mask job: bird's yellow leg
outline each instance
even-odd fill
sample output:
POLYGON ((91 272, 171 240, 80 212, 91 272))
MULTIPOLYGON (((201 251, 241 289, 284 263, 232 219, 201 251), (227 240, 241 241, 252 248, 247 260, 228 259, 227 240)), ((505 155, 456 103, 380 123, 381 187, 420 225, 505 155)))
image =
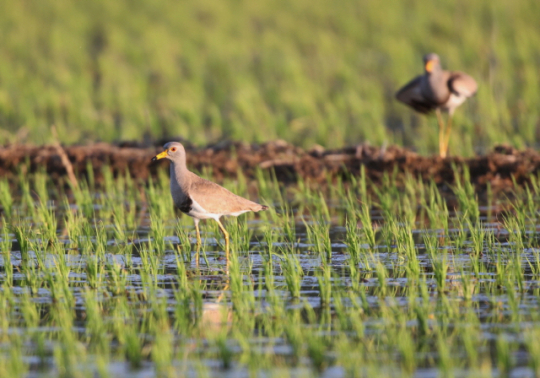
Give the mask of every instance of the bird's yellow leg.
POLYGON ((228 267, 229 259, 229 235, 228 233, 222 224, 219 219, 216 219, 221 230, 225 238, 226 246, 226 259, 227 265, 228 267))
POLYGON ((196 248, 196 252, 195 256, 196 260, 196 268, 198 271, 199 267, 200 253, 200 244, 197 244, 196 248))
POLYGON ((202 243, 200 235, 199 224, 199 219, 194 218, 194 222, 196 231, 197 245, 199 247, 200 247, 202 243))
POLYGON ((436 114, 439 127, 439 151, 440 155, 442 158, 446 157, 446 152, 444 148, 445 129, 444 124, 444 123, 441 112, 439 108, 436 109, 436 114))
POLYGON ((449 142, 450 137, 451 133, 452 121, 452 114, 449 114, 446 128, 445 132, 444 145, 444 155, 446 156, 448 152, 449 142))

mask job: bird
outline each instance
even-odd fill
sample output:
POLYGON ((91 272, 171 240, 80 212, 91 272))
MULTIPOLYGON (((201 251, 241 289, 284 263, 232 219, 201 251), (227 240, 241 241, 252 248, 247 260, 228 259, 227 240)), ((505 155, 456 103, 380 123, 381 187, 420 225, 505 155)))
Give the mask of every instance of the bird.
POLYGON ((396 94, 396 99, 411 107, 418 112, 425 114, 435 110, 439 126, 439 153, 442 158, 447 156, 451 127, 451 122, 455 109, 461 105, 466 99, 474 95, 479 87, 476 82, 471 76, 459 71, 451 71, 443 70, 441 65, 439 56, 433 52, 423 57, 424 65, 424 74, 416 77, 400 89, 396 94), (444 124, 441 111, 448 112, 448 118, 446 128, 444 124))
POLYGON ((235 194, 223 187, 211 181, 202 178, 187 169, 185 146, 177 142, 170 142, 164 145, 164 151, 152 158, 152 162, 163 159, 170 159, 170 189, 174 204, 179 210, 193 218, 197 236, 197 246, 201 245, 199 222, 203 219, 214 219, 218 224, 224 236, 226 244, 226 261, 229 262, 229 234, 219 219, 223 216, 237 216, 250 211, 257 212, 270 209, 269 207, 251 201, 235 194))

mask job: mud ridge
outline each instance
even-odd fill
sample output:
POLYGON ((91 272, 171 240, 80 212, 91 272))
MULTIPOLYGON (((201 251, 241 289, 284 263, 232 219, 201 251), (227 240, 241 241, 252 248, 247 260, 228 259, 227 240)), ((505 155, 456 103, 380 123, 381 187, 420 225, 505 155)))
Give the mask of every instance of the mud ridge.
MULTIPOLYGON (((186 143, 189 167, 197 172, 206 169, 211 170, 216 180, 221 180, 225 177, 236 177, 240 170, 247 178, 254 178, 257 170, 274 171, 277 179, 285 183, 293 183, 300 179, 323 184, 328 183, 328 178, 335 179, 339 177, 345 181, 359 175, 363 166, 367 176, 375 183, 380 183, 384 175, 393 174, 399 182, 409 175, 428 181, 432 179, 439 185, 455 183, 455 172, 463 172, 463 167, 468 167, 471 180, 479 191, 485 190, 489 182, 494 192, 513 188, 515 183, 519 185, 527 184, 540 171, 540 154, 532 149, 518 150, 508 146, 497 146, 488 154, 471 158, 451 157, 444 159, 437 156, 422 156, 410 150, 395 146, 384 148, 364 144, 338 149, 328 150, 321 147, 306 150, 279 140, 258 145, 235 142, 224 142, 203 147, 196 147, 186 143)), ((63 147, 77 175, 87 175, 87 168, 92 167, 97 183, 102 179, 101 171, 104 166, 111 166, 115 175, 129 172, 134 179, 144 180, 164 169, 167 162, 151 163, 151 157, 163 149, 159 146, 125 142, 114 144, 99 143, 90 145, 76 145, 63 147)), ((0 177, 12 178, 19 174, 44 170, 54 178, 63 180, 67 172, 55 146, 7 145, 0 148, 0 177)))

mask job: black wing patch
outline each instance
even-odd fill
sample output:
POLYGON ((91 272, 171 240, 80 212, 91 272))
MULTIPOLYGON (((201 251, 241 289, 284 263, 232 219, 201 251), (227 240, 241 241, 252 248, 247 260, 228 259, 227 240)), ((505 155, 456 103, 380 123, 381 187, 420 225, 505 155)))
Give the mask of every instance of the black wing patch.
POLYGON ((422 76, 417 76, 412 80, 400 89, 395 95, 396 99, 402 102, 411 107, 418 112, 425 114, 429 113, 437 107, 437 103, 436 105, 417 92, 421 83, 422 76))
POLYGON ((188 196, 186 196, 185 200, 178 206, 179 210, 184 213, 189 213, 192 209, 193 200, 188 196))

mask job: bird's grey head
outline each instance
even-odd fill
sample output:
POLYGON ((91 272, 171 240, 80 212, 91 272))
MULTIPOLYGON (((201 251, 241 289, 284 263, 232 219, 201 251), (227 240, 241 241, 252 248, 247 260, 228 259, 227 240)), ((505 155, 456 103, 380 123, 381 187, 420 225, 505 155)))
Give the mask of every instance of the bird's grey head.
POLYGON ((425 72, 430 73, 441 68, 440 63, 440 59, 438 55, 434 53, 430 53, 425 55, 424 54, 423 60, 424 64, 425 72))
POLYGON ((177 142, 170 142, 164 145, 165 150, 161 153, 155 156, 151 161, 156 161, 164 158, 170 160, 174 163, 178 162, 179 163, 183 162, 185 165, 186 155, 185 150, 182 144, 177 142))

